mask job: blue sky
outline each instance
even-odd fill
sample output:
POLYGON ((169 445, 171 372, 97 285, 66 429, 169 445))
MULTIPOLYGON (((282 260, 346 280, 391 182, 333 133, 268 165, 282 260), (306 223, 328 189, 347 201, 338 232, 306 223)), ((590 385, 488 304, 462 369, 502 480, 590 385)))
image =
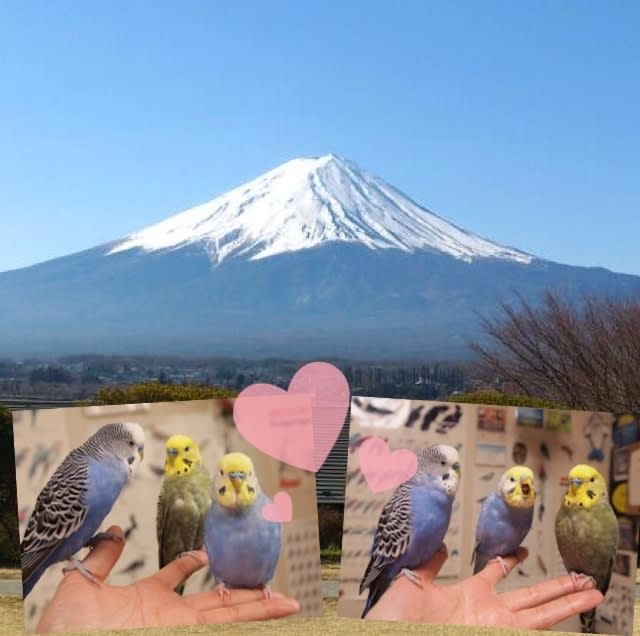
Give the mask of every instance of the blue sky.
POLYGON ((373 2, 102 2, 3 2, 0 7, 0 207, 3 231, 0 270, 20 267, 112 240, 222 193, 291 158, 336 152, 377 174, 441 216, 482 235, 553 260, 640 274, 637 238, 640 233, 640 87, 638 80, 640 4, 631 2, 373 2))

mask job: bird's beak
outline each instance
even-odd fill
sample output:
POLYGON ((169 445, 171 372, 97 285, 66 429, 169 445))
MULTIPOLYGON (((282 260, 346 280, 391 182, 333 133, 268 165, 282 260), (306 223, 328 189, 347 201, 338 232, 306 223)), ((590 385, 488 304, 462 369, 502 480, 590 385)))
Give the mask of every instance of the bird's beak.
POLYGON ((144 458, 144 446, 140 446, 138 449, 140 460, 141 462, 144 458))
POLYGON ((575 478, 577 479, 572 479, 570 480, 571 486, 572 491, 574 492, 578 490, 583 483, 583 479, 575 478))
POLYGON ((457 463, 453 464, 452 469, 455 471, 459 479, 461 476, 461 467, 459 462, 455 462, 457 463))
POLYGON ((528 478, 524 478, 526 479, 521 480, 521 490, 524 497, 528 497, 531 493, 532 489, 532 485, 530 480, 528 478))
POLYGON ((235 490, 239 491, 242 484, 246 478, 246 473, 242 471, 233 471, 228 474, 229 478, 235 490))

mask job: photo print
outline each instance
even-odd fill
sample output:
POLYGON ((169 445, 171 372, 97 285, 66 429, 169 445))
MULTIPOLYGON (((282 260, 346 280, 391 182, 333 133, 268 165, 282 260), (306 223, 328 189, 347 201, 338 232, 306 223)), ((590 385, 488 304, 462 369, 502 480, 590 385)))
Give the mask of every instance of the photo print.
MULTIPOLYGON (((441 598, 443 606, 455 591, 490 562, 496 549, 491 547, 492 522, 487 523, 485 509, 492 510, 498 497, 514 506, 525 499, 529 510, 521 514, 523 528, 513 531, 529 554, 523 562, 512 561, 507 577, 497 567, 497 593, 527 594, 526 588, 568 575, 567 534, 562 527, 556 536, 556 518, 564 519, 567 496, 576 507, 583 500, 603 502, 610 530, 607 544, 613 568, 604 600, 598 605, 593 616, 569 616, 549 626, 552 630, 581 632, 587 622, 600 634, 632 634, 636 547, 629 551, 630 541, 618 546, 618 523, 608 501, 613 455, 612 414, 574 411, 556 412, 550 417, 541 409, 399 400, 386 400, 382 414, 374 398, 359 397, 351 417, 338 614, 342 616, 430 622, 456 622, 434 610, 435 620, 426 616, 434 598, 441 598), (412 479, 420 475, 422 461, 428 467, 426 449, 445 446, 455 450, 459 468, 458 486, 449 510, 440 495, 414 494, 421 481, 408 481, 375 493, 368 481, 362 450, 368 446, 367 440, 379 438, 389 447, 384 466, 391 466, 400 460, 399 452, 407 449, 416 454, 418 467, 412 479), (442 564, 433 581, 443 591, 420 597, 420 587, 411 581, 414 567, 424 576, 419 548, 408 547, 418 525, 437 535, 439 521, 419 514, 439 506, 449 515, 444 536, 447 556, 430 556, 434 563, 442 564), (494 409, 504 410, 504 427, 489 423, 497 420, 494 409), (415 513, 408 501, 413 497, 424 505, 415 513), (402 586, 402 599, 392 591, 402 586), (599 490, 592 494, 592 477, 599 490), (416 519, 414 527, 405 519, 416 519), (414 548, 418 556, 407 556, 414 548), (594 446, 601 451, 594 457, 594 446)), ((452 478, 453 469, 445 452, 443 470, 432 470, 441 485, 452 478)), ((434 553, 433 546, 423 552, 434 553)))
MULTIPOLYGON (((49 512, 64 504, 59 498, 73 496, 72 522, 80 528, 83 522, 94 524, 101 533, 114 524, 123 529, 124 549, 105 581, 110 586, 127 586, 152 575, 183 552, 204 546, 211 561, 188 578, 182 591, 184 597, 207 593, 212 598, 248 600, 247 594, 234 588, 253 588, 258 601, 276 592, 299 602, 299 617, 317 616, 323 613, 315 480, 313 473, 290 466, 257 450, 238 433, 232 418, 233 400, 212 400, 109 406, 94 406, 14 412, 14 439, 16 458, 20 538, 23 542, 23 583, 26 593, 24 612, 26 633, 33 633, 63 581, 70 562, 51 550, 69 551, 69 547, 58 548, 73 529, 50 529, 56 522, 49 512), (84 444, 89 454, 91 494, 85 495, 101 510, 83 515, 84 461, 74 450, 84 444), (187 496, 176 476, 201 464, 207 477, 187 496), (121 461, 102 451, 103 446, 123 458, 121 465, 133 469, 131 477, 117 483, 119 472, 108 467, 121 461), (77 457, 60 481, 49 481, 70 451, 77 457), (100 492, 108 492, 115 501, 111 509, 100 492), (42 538, 28 525, 33 517, 32 525, 45 528, 42 538), (200 524, 181 524, 188 513, 200 524), (44 488, 45 492, 34 514, 35 505, 44 488), (164 485, 168 473, 175 477, 164 485), (91 517, 104 514, 104 521, 91 517), (288 502, 291 520, 286 520, 288 502)), ((72 538, 77 564, 88 552, 72 538)), ((176 623, 196 622, 179 618, 176 623)))

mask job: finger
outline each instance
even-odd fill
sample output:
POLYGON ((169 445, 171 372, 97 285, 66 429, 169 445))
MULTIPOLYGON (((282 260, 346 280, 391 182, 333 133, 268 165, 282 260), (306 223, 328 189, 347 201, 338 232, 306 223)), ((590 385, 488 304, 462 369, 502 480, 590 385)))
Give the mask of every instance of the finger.
MULTIPOLYGON (((258 601, 264 599, 264 592, 260 589, 228 589, 228 593, 222 598, 219 593, 214 590, 185 596, 184 599, 185 603, 195 610, 202 611, 210 610, 258 601)), ((282 594, 276 592, 272 592, 272 598, 285 598, 282 594)))
POLYGON ((426 582, 430 582, 437 577, 448 557, 448 551, 446 545, 443 543, 439 549, 427 563, 420 567, 413 570, 426 582))
MULTIPOLYGON (((103 581, 105 580, 119 559, 125 546, 124 537, 124 533, 120 527, 113 525, 106 531, 123 540, 107 540, 98 542, 91 550, 88 555, 82 562, 86 569, 90 571, 96 579, 103 581)), ((70 572, 68 576, 74 576, 80 572, 70 572)))
POLYGON ((502 562, 506 570, 506 574, 501 564, 498 560, 490 562, 479 572, 475 576, 486 581, 489 585, 494 586, 498 583, 516 567, 520 563, 526 559, 528 555, 528 550, 520 546, 514 554, 502 557, 502 562))
POLYGON ((534 585, 519 589, 503 593, 500 596, 501 600, 513 611, 517 611, 538 606, 571 593, 575 592, 575 586, 570 576, 563 576, 534 585))
POLYGON ((575 592, 539 606, 523 610, 516 614, 519 625, 526 629, 546 629, 566 619, 594 608, 604 599, 603 595, 597 590, 586 590, 588 591, 575 592))
POLYGON ((154 578, 171 589, 182 583, 190 576, 208 563, 208 558, 206 554, 203 550, 195 550, 184 554, 167 565, 153 575, 154 578))
POLYGON ((206 623, 215 623, 238 622, 265 620, 280 618, 294 614, 300 611, 300 604, 294 599, 283 597, 279 597, 235 605, 202 612, 206 623))

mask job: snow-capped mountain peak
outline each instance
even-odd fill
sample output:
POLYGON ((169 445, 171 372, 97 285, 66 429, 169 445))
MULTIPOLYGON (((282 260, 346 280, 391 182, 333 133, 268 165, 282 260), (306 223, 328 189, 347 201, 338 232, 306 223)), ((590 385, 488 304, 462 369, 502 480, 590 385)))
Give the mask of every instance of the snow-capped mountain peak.
POLYGON ((359 169, 355 164, 336 155, 331 154, 320 157, 294 159, 206 203, 187 210, 129 236, 112 247, 109 254, 136 248, 148 251, 167 250, 198 243, 203 244, 214 262, 219 263, 228 258, 240 256, 254 260, 313 247, 326 242, 335 241, 359 243, 373 250, 394 248, 409 252, 424 250, 441 252, 466 261, 486 257, 528 263, 534 258, 525 253, 490 241, 457 227, 422 207, 382 180, 359 169))

